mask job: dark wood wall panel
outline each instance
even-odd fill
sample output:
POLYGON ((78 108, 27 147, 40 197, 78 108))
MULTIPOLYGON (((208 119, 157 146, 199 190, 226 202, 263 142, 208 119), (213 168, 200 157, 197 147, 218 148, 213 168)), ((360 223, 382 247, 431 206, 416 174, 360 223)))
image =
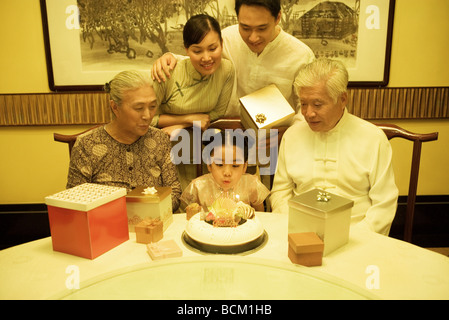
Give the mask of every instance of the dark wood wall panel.
MULTIPOLYGON (((6 94, 0 95, 0 126, 52 125, 92 124, 107 123, 111 118, 107 94, 100 92, 91 93, 59 93, 37 94, 6 94)), ((415 88, 350 88, 348 108, 351 113, 368 120, 389 119, 416 119, 449 118, 449 87, 417 87, 415 88)))
POLYGON ((425 88, 418 87, 414 88, 377 88, 349 89, 349 99, 348 108, 350 112, 362 118, 371 120, 382 119, 416 119, 445 118, 449 118, 449 87, 439 87, 425 88))
POLYGON ((84 124, 91 124, 104 123, 109 121, 111 117, 107 95, 103 93, 52 93, 48 94, 31 94, 9 95, 0 95, 0 126, 21 125, 61 125, 84 124))

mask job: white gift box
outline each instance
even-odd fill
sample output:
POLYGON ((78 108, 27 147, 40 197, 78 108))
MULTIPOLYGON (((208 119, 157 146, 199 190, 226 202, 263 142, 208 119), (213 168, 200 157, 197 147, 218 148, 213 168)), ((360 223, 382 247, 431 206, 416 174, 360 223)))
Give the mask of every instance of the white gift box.
POLYGON ((143 192, 146 188, 142 187, 137 187, 129 192, 126 197, 126 203, 128 219, 128 227, 130 232, 135 232, 135 225, 137 224, 146 218, 150 218, 154 219, 159 218, 163 223, 163 230, 164 232, 173 221, 171 191, 171 187, 153 187, 157 191, 153 194, 143 192))
POLYGON ((267 129, 284 126, 289 126, 295 114, 294 110, 279 90, 276 85, 272 84, 243 97, 239 99, 243 107, 241 115, 242 119, 242 123, 246 129, 253 128, 256 132, 260 129, 267 129))
POLYGON ((353 205, 353 201, 331 193, 328 193, 318 189, 315 189, 297 196, 289 200, 289 210, 288 233, 314 232, 324 241, 324 250, 323 255, 326 255, 347 243, 349 238, 349 230, 350 226, 351 212, 353 205))

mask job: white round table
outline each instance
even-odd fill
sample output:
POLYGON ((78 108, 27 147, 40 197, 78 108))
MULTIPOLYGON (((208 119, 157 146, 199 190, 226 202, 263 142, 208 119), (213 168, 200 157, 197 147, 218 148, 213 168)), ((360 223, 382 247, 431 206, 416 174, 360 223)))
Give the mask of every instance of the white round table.
POLYGON ((186 225, 185 214, 175 214, 173 222, 164 233, 164 240, 173 239, 183 251, 183 257, 152 261, 146 250, 146 245, 135 242, 135 234, 131 232, 129 240, 93 260, 53 251, 50 237, 27 243, 0 251, 0 299, 302 299, 449 299, 449 258, 439 254, 402 241, 351 227, 349 243, 324 257, 322 267, 305 267, 292 264, 287 256, 287 239, 288 215, 273 213, 256 213, 263 224, 268 235, 268 241, 258 249, 236 255, 220 255, 203 253, 186 245, 181 237, 186 225))

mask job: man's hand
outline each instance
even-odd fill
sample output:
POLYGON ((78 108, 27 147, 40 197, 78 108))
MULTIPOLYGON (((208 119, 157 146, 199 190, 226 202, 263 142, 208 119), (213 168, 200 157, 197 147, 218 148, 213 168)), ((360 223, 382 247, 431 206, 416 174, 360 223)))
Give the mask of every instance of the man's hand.
POLYGON ((152 76, 153 80, 157 81, 160 83, 161 81, 165 82, 167 78, 170 78, 170 73, 175 67, 177 63, 177 60, 174 55, 169 52, 168 52, 154 62, 152 69, 152 76))

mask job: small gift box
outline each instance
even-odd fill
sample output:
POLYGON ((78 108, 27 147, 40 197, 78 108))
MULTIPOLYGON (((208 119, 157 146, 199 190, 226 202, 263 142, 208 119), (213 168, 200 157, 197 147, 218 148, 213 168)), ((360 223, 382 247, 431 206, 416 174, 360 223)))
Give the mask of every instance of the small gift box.
POLYGON ((319 189, 315 189, 297 196, 289 200, 289 210, 288 233, 314 232, 324 241, 324 250, 323 255, 325 256, 348 242, 352 205, 353 207, 353 201, 319 189))
POLYGON ((146 218, 158 219, 162 220, 164 232, 173 221, 172 206, 171 191, 171 187, 153 187, 151 188, 137 187, 129 192, 126 197, 126 203, 128 218, 128 225, 130 233, 135 231, 135 225, 137 224, 146 218))
POLYGON ((127 189, 116 187, 87 183, 60 192, 45 198, 48 210, 53 250, 91 259, 95 258, 129 239, 125 198, 127 189))
POLYGON ((288 256, 292 262, 298 264, 306 266, 321 266, 324 247, 324 243, 316 234, 312 232, 306 233, 290 233, 288 236, 288 256))
POLYGON ((253 128, 256 132, 260 129, 269 129, 275 127, 288 126, 295 114, 294 110, 279 90, 276 85, 273 84, 240 98, 240 102, 243 107, 242 110, 242 123, 246 129, 253 128))
POLYGON ((182 255, 182 251, 179 247, 174 240, 168 240, 164 241, 161 241, 156 243, 152 243, 147 245, 147 249, 148 253, 153 260, 159 260, 167 258, 177 257, 181 257, 182 255))
POLYGON ((163 238, 163 223, 160 219, 156 219, 147 218, 135 225, 136 239, 136 243, 142 243, 146 244, 159 241, 163 238))
POLYGON ((185 208, 186 214, 186 219, 189 220, 190 220, 191 217, 198 213, 202 211, 202 207, 197 203, 191 203, 185 208))

